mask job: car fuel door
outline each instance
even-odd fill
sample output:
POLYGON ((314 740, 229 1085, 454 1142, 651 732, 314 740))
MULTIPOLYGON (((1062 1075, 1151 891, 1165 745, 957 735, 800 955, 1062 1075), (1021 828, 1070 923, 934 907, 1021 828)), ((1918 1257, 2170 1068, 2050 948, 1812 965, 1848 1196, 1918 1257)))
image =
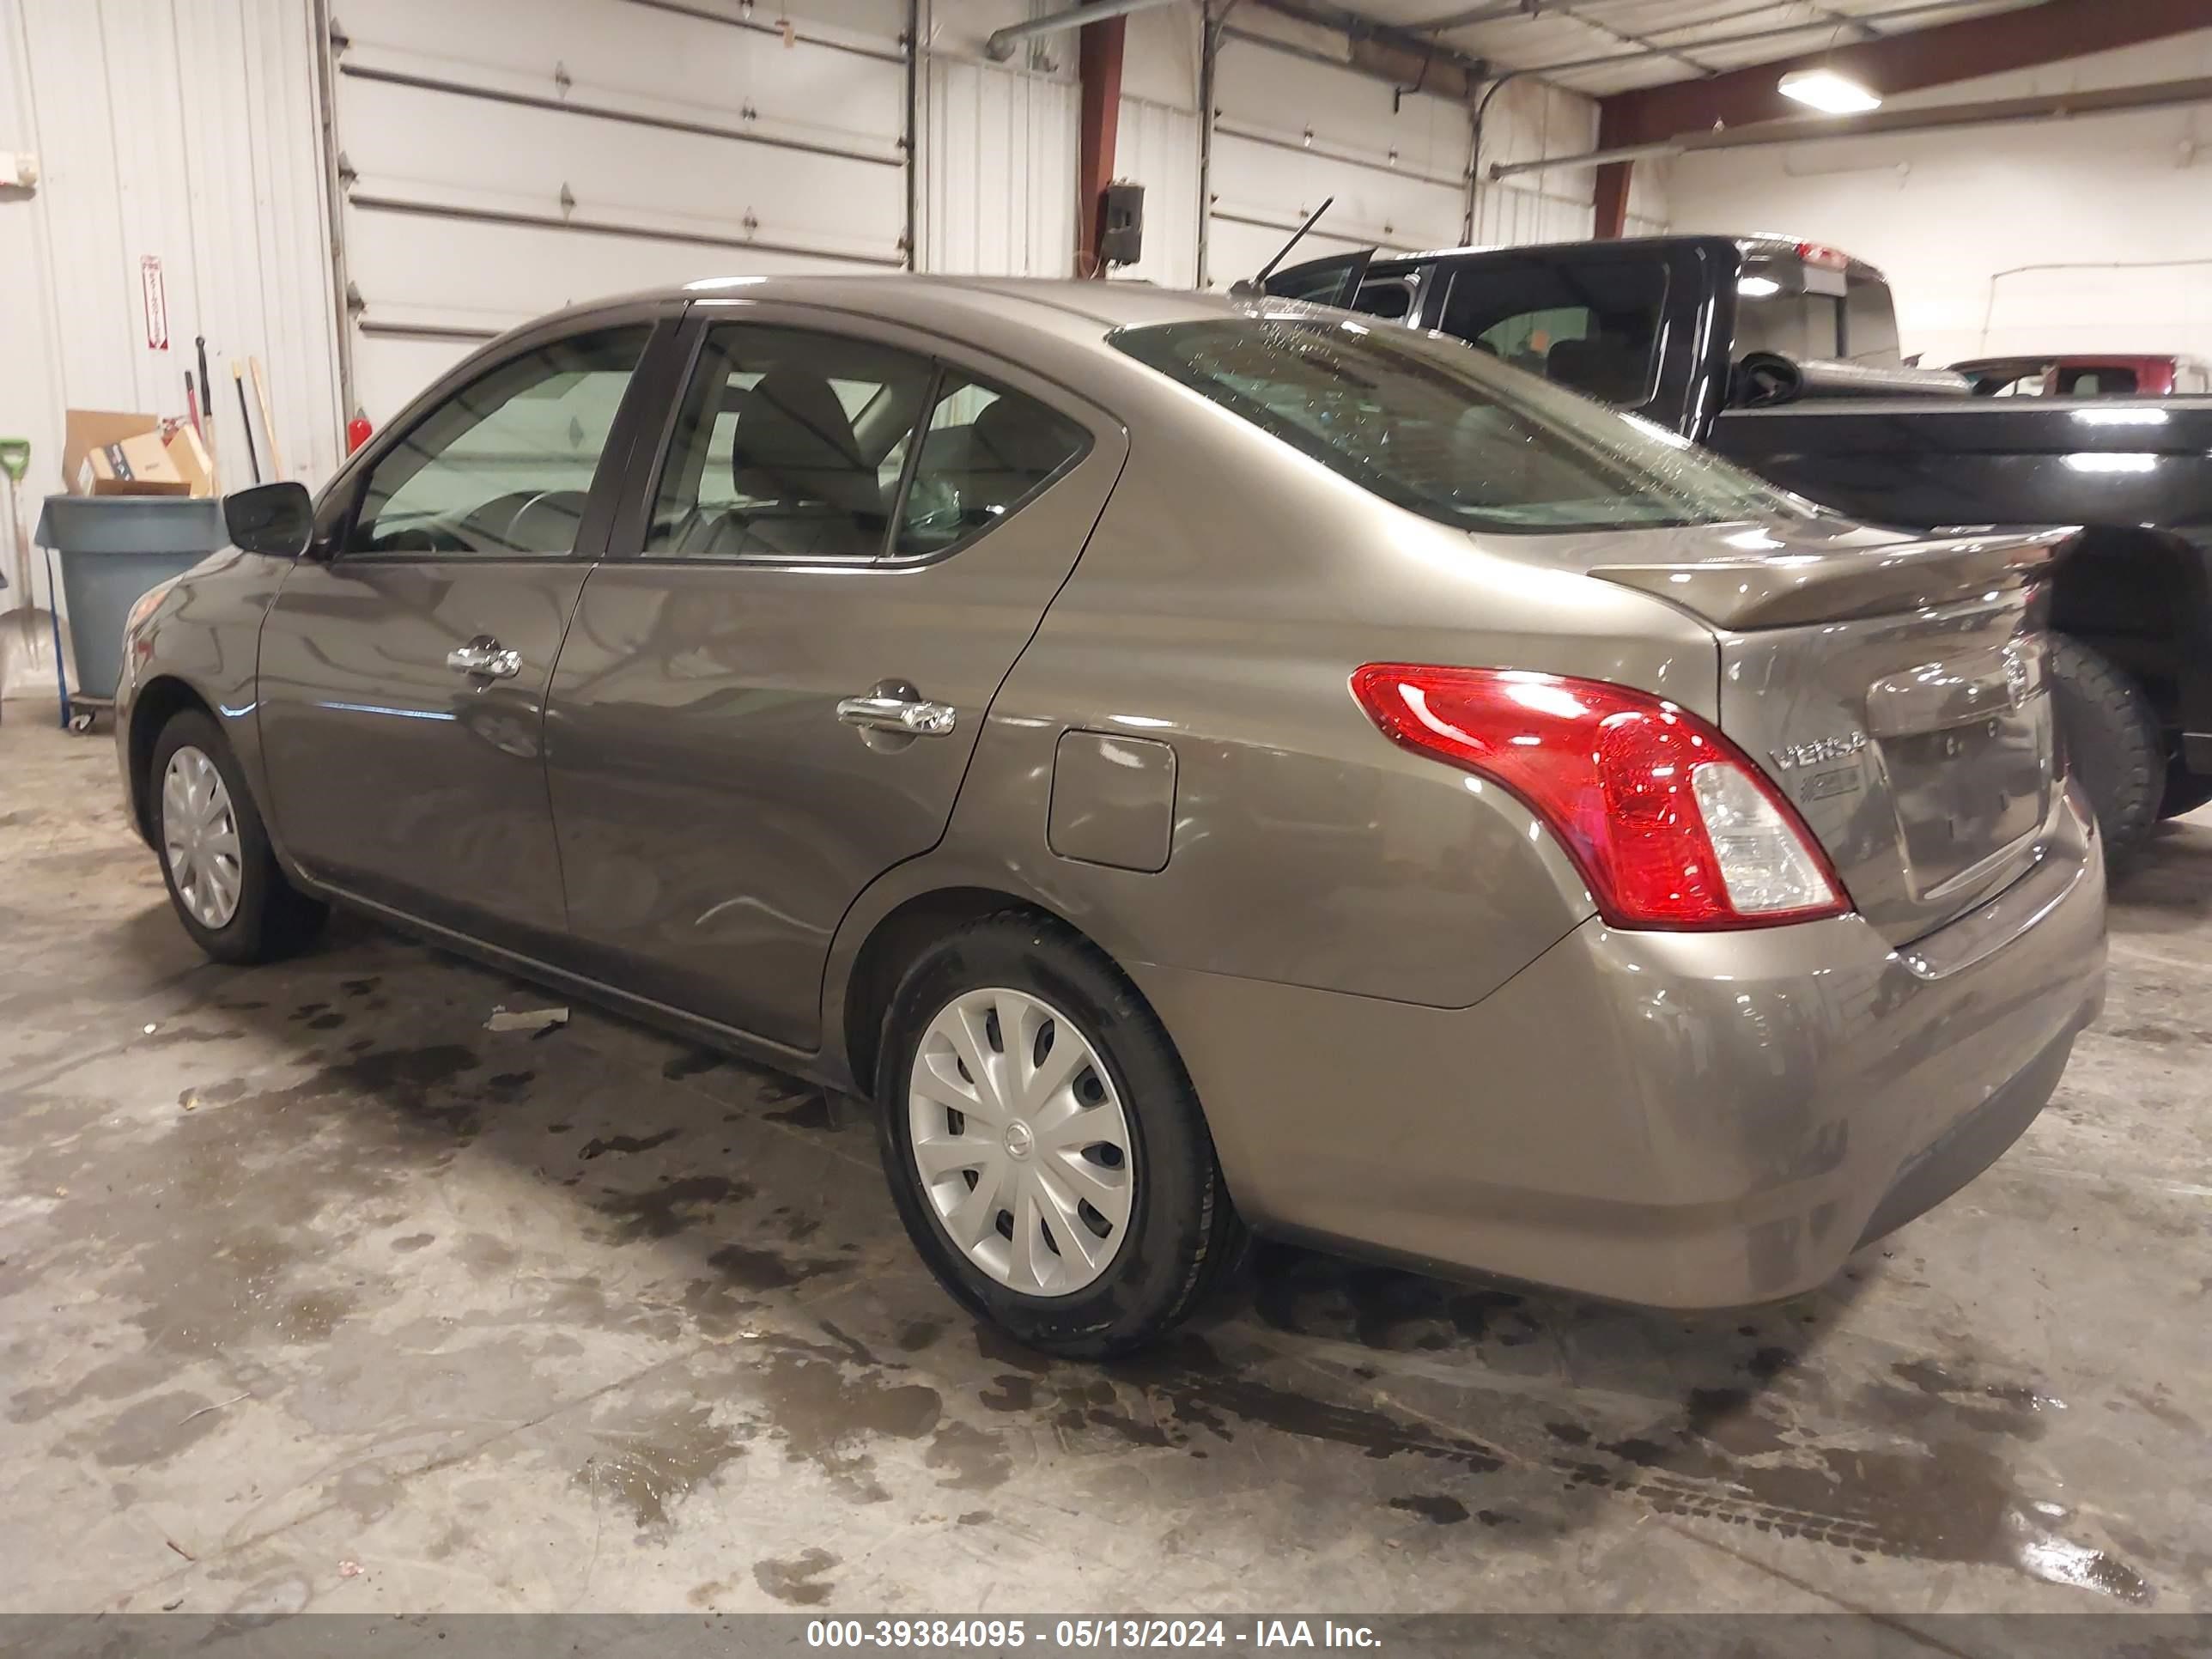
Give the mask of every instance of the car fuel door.
POLYGON ((586 584, 550 692, 548 775, 574 943, 585 971, 626 990, 796 1050, 817 1046, 823 969, 837 923, 866 884, 939 841, 992 700, 1070 572, 1119 475, 1127 441, 1111 418, 1020 368, 872 319, 757 305, 736 313, 702 303, 693 325, 696 357, 659 467, 642 467, 612 556, 586 584))

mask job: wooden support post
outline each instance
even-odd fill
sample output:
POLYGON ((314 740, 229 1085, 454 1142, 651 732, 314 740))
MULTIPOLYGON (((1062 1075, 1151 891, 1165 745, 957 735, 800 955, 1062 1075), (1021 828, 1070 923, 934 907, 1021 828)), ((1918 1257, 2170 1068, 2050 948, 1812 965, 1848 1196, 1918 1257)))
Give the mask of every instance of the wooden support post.
POLYGON ((1626 161, 1601 164, 1595 169, 1594 235, 1600 240, 1619 240, 1625 233, 1628 199, 1634 162, 1626 161))
POLYGON ((1103 225, 1104 190, 1114 176, 1127 18, 1115 17, 1086 25, 1079 32, 1080 132, 1078 188, 1076 275, 1079 277, 1103 277, 1107 272, 1098 251, 1103 225))

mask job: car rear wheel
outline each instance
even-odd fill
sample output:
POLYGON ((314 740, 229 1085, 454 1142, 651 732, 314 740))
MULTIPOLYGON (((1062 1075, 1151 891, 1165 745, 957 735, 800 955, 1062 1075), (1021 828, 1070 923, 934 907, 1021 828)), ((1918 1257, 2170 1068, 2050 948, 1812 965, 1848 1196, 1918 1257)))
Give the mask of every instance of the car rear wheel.
POLYGON ((2070 766, 2083 786, 2097 819, 2109 869, 2122 870, 2140 850, 2155 823, 2168 777, 2162 735, 2155 713, 2140 684, 2099 653, 2070 637, 2053 636, 2051 659, 2057 713, 2070 766))
POLYGON ((1012 911, 971 925, 948 937, 911 966, 891 1000, 878 1069, 879 1142, 887 1176, 908 1234, 940 1283, 962 1304, 1033 1348, 1094 1358, 1144 1346, 1182 1319, 1233 1263, 1242 1238, 1194 1092, 1158 1019, 1107 957, 1072 930, 1048 919, 1012 911))
POLYGON ((294 889, 277 865, 266 831, 234 756, 216 721, 203 711, 190 709, 176 714, 161 730, 149 764, 153 826, 169 896, 180 922, 205 954, 220 962, 246 965, 291 955, 311 942, 327 915, 327 907, 294 889))

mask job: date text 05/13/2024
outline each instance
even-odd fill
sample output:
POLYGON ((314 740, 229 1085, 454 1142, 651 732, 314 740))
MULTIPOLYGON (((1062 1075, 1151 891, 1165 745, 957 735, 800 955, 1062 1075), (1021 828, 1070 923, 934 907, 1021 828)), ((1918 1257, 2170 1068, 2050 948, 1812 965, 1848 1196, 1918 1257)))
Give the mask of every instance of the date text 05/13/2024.
POLYGON ((830 1619, 808 1621, 806 1644, 812 1648, 958 1650, 975 1648, 1010 1650, 1033 1647, 1068 1651, 1102 1649, 1248 1648, 1252 1649, 1310 1648, 1375 1649, 1382 1644, 1369 1625, 1298 1618, 1224 1620, 1220 1619, 1095 1618, 1027 1619, 1024 1618, 830 1619))

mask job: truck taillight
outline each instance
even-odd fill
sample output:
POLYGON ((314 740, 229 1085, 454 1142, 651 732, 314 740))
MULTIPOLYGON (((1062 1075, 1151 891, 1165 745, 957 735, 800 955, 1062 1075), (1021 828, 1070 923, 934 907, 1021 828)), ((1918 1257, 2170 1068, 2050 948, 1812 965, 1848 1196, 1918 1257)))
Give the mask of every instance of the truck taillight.
POLYGON ((1463 769, 1506 788, 1550 829, 1575 862, 1606 921, 1626 928, 1713 929, 1763 926, 1844 915, 1850 907, 1840 882, 1795 811, 1751 761, 1716 728, 1673 703, 1612 683, 1518 671, 1374 663, 1358 669, 1350 683, 1357 701, 1385 735, 1403 746, 1463 769))
POLYGON ((1845 270, 1849 264, 1849 256, 1843 252, 1832 246, 1808 242, 1800 242, 1796 246, 1796 252, 1804 264, 1818 268, 1838 270, 1845 270))

